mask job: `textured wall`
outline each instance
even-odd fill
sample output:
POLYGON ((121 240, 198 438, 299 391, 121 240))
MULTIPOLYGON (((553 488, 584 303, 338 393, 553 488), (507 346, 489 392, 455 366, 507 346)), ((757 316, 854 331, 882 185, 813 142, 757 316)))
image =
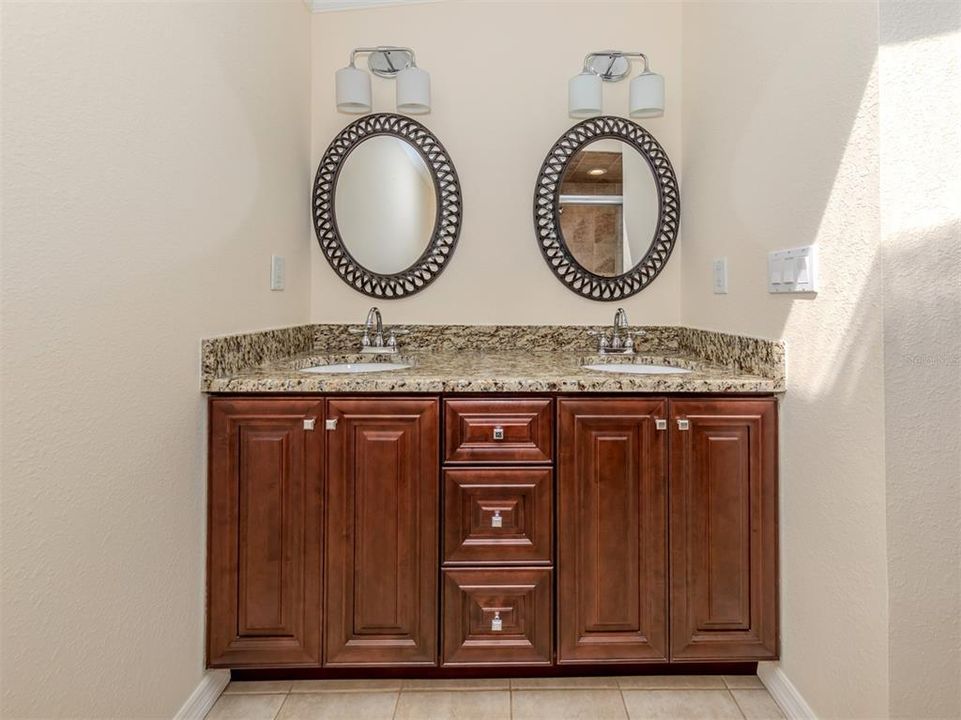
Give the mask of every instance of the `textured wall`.
POLYGON ((961 4, 954 2, 884 2, 880 6, 881 49, 880 58, 882 261, 884 303, 887 505, 890 647, 890 707, 893 718, 961 718, 961 330, 961 282, 956 274, 961 262, 961 4))
POLYGON ((684 5, 683 211, 682 320, 692 326, 786 339, 789 383, 780 418, 782 668, 820 717, 884 717, 888 711, 887 569, 885 535, 884 410, 878 158, 879 144, 876 68, 878 11, 876 2, 708 3, 684 5), (768 250, 816 243, 821 257, 821 289, 816 298, 767 294, 766 265, 768 250), (711 260, 725 255, 729 262, 729 295, 712 295, 711 260))
MULTIPOLYGON (((432 74, 433 113, 418 118, 438 136, 455 162, 463 188, 464 218, 460 242, 451 262, 429 290, 413 297, 379 302, 387 322, 522 323, 602 323, 609 320, 618 304, 626 307, 633 323, 676 324, 680 314, 680 246, 662 274, 646 291, 620 303, 602 304, 576 296, 556 279, 542 258, 535 238, 532 216, 533 193, 539 167, 556 139, 575 122, 567 116, 567 81, 580 70, 586 52, 611 47, 648 51, 655 69, 667 78, 666 116, 642 122, 665 147, 678 172, 680 168, 681 48, 681 3, 619 2, 494 2, 464 1, 317 14, 312 17, 313 161, 315 170, 330 140, 355 117, 335 111, 334 71, 346 65, 351 48, 374 44, 396 44, 414 47, 419 65, 432 74)), ((331 269, 312 234, 312 320, 319 322, 359 322, 375 301, 352 290, 331 269)), ((628 82, 605 83, 605 107, 610 114, 626 115, 628 82)), ((373 78, 374 111, 394 111, 394 82, 373 78)))
POLYGON ((309 21, 303 2, 255 3, 4 3, 2 7, 2 314, 0 375, 2 448, 2 634, 0 640, 3 717, 171 717, 193 690, 203 673, 204 402, 199 389, 199 338, 214 334, 305 322, 308 314, 308 179, 309 21), (287 254, 288 291, 275 294, 267 289, 270 252, 287 254))

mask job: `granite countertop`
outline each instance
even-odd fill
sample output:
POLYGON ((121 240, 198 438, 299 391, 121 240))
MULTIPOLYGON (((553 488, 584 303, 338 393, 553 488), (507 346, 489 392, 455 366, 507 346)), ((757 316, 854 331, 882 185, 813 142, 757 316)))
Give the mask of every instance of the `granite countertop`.
POLYGON ((570 342, 563 329, 552 328, 549 340, 528 342, 528 347, 504 349, 503 339, 477 335, 484 329, 466 329, 467 338, 449 329, 426 331, 422 325, 410 347, 393 356, 330 351, 356 345, 356 338, 345 336, 341 326, 305 326, 205 341, 202 391, 213 393, 369 393, 546 392, 773 393, 784 391, 783 344, 737 336, 692 338, 691 333, 707 332, 673 328, 651 328, 648 340, 634 357, 600 356, 580 340, 586 328, 570 329, 579 342, 570 342), (388 362, 411 364, 407 369, 356 374, 307 373, 302 369, 329 363, 388 362), (673 374, 636 374, 612 373, 582 369, 582 364, 627 362, 676 366, 692 372, 673 374), (754 353, 760 357, 741 357, 738 352, 754 353))

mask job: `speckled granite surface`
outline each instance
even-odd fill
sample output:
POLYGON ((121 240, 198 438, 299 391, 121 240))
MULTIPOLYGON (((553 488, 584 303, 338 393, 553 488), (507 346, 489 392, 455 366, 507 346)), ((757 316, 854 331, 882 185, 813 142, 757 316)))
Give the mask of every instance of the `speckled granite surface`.
POLYGON ((303 325, 284 328, 267 330, 254 333, 240 334, 204 339, 201 344, 201 376, 205 384, 210 378, 228 376, 246 369, 307 352, 314 348, 316 336, 316 325, 303 325))
MULTIPOLYGON (((596 346, 596 340, 588 331, 610 332, 611 326, 486 326, 446 325, 400 325, 407 333, 399 338, 401 347, 410 350, 452 351, 457 350, 486 351, 540 351, 565 350, 591 352, 596 346)), ((633 331, 643 330, 646 334, 636 337, 637 352, 673 353, 678 351, 683 328, 667 326, 629 328, 633 331)), ((358 336, 349 333, 346 325, 317 325, 315 349, 326 352, 341 352, 358 346, 358 336)))
POLYGON ((467 392, 536 392, 775 393, 784 391, 784 352, 783 343, 679 327, 651 327, 637 340, 638 355, 629 360, 621 357, 596 355, 594 340, 587 331, 610 327, 558 326, 409 326, 410 334, 401 337, 400 356, 357 355, 358 338, 343 325, 316 325, 204 340, 202 391, 220 393, 272 392, 283 393, 323 392, 436 393, 467 392), (358 374, 304 373, 306 367, 334 363, 379 361, 404 362, 412 366, 403 370, 358 374), (628 362, 672 365, 691 370, 687 373, 650 375, 589 371, 580 366, 597 362, 619 363, 628 362))
POLYGON ((678 353, 699 358, 707 363, 729 368, 736 372, 763 376, 773 379, 782 391, 785 386, 785 350, 783 341, 776 341, 692 328, 677 328, 679 332, 678 338, 679 342, 678 353))

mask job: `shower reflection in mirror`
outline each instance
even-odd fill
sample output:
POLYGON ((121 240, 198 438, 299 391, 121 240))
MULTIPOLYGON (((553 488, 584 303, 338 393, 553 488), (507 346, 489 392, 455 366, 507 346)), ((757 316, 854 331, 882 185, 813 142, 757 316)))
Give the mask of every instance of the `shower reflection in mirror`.
POLYGON ((659 208, 657 188, 648 162, 630 146, 618 139, 602 139, 590 143, 572 157, 560 186, 559 209, 561 232, 574 259, 583 267, 596 275, 611 277, 620 275, 634 267, 644 256, 650 246, 657 227, 659 208))

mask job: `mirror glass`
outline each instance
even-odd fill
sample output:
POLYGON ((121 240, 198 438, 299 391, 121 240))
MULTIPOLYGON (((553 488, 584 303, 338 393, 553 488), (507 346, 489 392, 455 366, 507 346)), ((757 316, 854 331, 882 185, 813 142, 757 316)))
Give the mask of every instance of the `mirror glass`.
POLYGON ((630 145, 618 139, 600 139, 586 145, 571 157, 560 186, 559 209, 562 241, 579 264, 593 274, 604 277, 615 277, 628 272, 641 262, 653 242, 658 221, 659 201, 655 177, 646 159, 630 145))
POLYGON ((427 249, 433 234, 437 213, 437 196, 431 173, 425 160, 415 147, 402 138, 389 135, 375 135, 359 143, 344 160, 336 181, 334 197, 334 218, 346 249, 357 262, 371 272, 388 275, 403 271, 412 266, 427 249))

